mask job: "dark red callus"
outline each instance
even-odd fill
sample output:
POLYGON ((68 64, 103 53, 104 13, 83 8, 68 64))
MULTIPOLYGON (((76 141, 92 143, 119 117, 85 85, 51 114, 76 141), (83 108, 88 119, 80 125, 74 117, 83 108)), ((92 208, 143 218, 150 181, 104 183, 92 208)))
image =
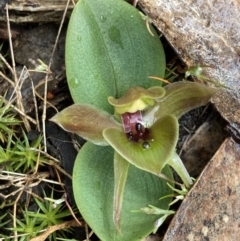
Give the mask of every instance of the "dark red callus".
POLYGON ((122 121, 125 133, 130 141, 138 142, 142 140, 144 141, 148 139, 149 135, 149 129, 144 127, 144 125, 140 123, 142 123, 142 116, 140 111, 138 111, 134 113, 124 113, 122 116, 122 121))
POLYGON ((144 126, 140 123, 136 123, 135 128, 135 132, 131 131, 127 133, 126 133, 129 140, 133 141, 138 142, 141 140, 147 140, 149 136, 149 130, 148 128, 144 128, 144 126))

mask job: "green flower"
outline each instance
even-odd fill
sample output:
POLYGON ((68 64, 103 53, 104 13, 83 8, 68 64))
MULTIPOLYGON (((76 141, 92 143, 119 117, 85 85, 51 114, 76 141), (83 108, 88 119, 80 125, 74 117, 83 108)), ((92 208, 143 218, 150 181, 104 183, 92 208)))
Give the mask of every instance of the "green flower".
POLYGON ((207 103, 216 90, 215 88, 211 88, 201 84, 186 81, 170 84, 164 87, 153 87, 146 89, 139 87, 130 88, 121 98, 117 99, 113 97, 108 98, 110 104, 114 106, 115 110, 115 116, 112 115, 89 104, 75 104, 65 109, 54 116, 51 120, 59 125, 67 131, 76 133, 92 143, 99 145, 111 145, 120 156, 125 160, 139 168, 159 176, 162 169, 167 163, 173 167, 183 180, 187 187, 192 183, 186 172, 184 166, 179 164, 175 165, 172 159, 176 159, 175 149, 178 138, 178 123, 177 119, 183 114, 192 109, 207 103))
POLYGON ((118 122, 112 115, 89 104, 75 104, 65 109, 61 112, 54 116, 51 120, 57 123, 65 130, 76 133, 92 143, 99 145, 111 145, 115 150, 123 159, 139 168, 159 176, 162 169, 174 153, 178 138, 178 122, 176 117, 172 115, 168 115, 164 116, 160 119, 151 120, 151 126, 143 122, 143 119, 146 118, 144 110, 147 110, 147 107, 152 106, 165 95, 165 89, 162 87, 153 87, 147 90, 140 87, 136 87, 128 90, 124 96, 119 99, 115 99, 109 96, 109 101, 115 108, 116 114, 121 114, 122 123, 118 122))
POLYGON ((114 222, 116 227, 120 230, 121 212, 124 188, 126 182, 129 165, 131 164, 141 169, 161 177, 161 172, 166 164, 172 166, 184 182, 185 186, 189 187, 193 183, 180 158, 175 151, 179 133, 178 118, 188 111, 201 105, 205 105, 216 91, 216 89, 205 86, 201 84, 189 82, 179 82, 170 84, 165 87, 154 87, 146 89, 139 87, 130 88, 123 97, 116 99, 113 96, 108 98, 110 104, 114 106, 115 110, 115 116, 88 104, 75 104, 65 109, 54 116, 51 120, 59 125, 67 131, 76 133, 92 143, 99 145, 109 145, 115 150, 114 159, 114 222))

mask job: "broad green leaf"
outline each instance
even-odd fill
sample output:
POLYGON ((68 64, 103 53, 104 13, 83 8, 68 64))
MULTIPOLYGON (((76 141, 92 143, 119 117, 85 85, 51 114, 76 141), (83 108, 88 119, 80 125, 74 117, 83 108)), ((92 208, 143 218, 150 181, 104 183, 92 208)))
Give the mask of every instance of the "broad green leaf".
POLYGON ((143 118, 144 122, 150 126, 159 119, 166 115, 173 115, 179 118, 184 114, 193 109, 207 104, 210 100, 213 95, 218 89, 207 86, 203 84, 187 81, 179 81, 181 82, 176 82, 165 86, 166 93, 164 97, 158 102, 153 106, 149 107, 145 113, 144 112, 143 118))
POLYGON ((113 114, 113 107, 109 105, 107 98, 110 96, 117 98, 121 97, 129 87, 140 86, 146 88, 161 84, 157 81, 151 80, 147 77, 151 75, 163 77, 165 70, 165 55, 160 41, 156 33, 152 27, 151 30, 154 34, 154 37, 148 32, 145 21, 140 14, 134 7, 122 0, 79 0, 72 13, 68 28, 66 42, 66 66, 67 78, 72 97, 75 103, 90 103, 113 114))
MULTIPOLYGON (((150 204, 162 209, 168 209, 169 199, 164 199, 159 201, 159 198, 172 193, 171 189, 167 186, 164 180, 130 165, 128 172, 128 176, 125 188, 122 209, 121 235, 114 225, 113 218, 113 202, 114 180, 113 160, 114 150, 110 147, 102 147, 94 145, 90 143, 86 143, 78 154, 75 164, 73 174, 73 185, 75 200, 78 207, 84 219, 102 241, 139 241, 154 230, 154 222, 160 217, 155 215, 150 215, 140 212, 133 212, 149 205, 150 204)), ((168 166, 163 169, 163 173, 172 179, 172 174, 168 166)))
POLYGON ((61 126, 64 130, 75 133, 79 135, 85 139, 90 141, 95 144, 102 145, 108 145, 103 137, 102 133, 104 129, 109 127, 116 128, 122 131, 122 126, 116 121, 114 119, 110 114, 91 105, 87 104, 75 104, 66 108, 54 116, 50 120, 61 126))
POLYGON ((114 207, 113 214, 113 220, 115 225, 117 229, 121 232, 121 215, 123 199, 125 186, 127 180, 129 165, 131 164, 127 161, 120 155, 115 151, 114 154, 114 202, 113 209, 114 207))
POLYGON ((137 142, 129 140, 126 134, 121 131, 112 128, 108 128, 103 131, 103 135, 107 142, 124 158, 132 164, 141 169, 156 175, 160 175, 161 171, 173 154, 175 149, 178 138, 178 124, 177 119, 173 116, 169 115, 165 116, 156 122, 149 130, 149 136, 147 140, 139 141, 137 142), (147 148, 145 148, 144 144, 147 144, 147 148))

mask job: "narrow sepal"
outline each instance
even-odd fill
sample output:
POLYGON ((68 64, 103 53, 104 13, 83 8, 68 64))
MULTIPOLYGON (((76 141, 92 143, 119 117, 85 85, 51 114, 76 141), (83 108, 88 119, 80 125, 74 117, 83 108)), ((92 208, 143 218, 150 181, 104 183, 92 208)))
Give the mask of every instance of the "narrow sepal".
POLYGON ((168 85, 164 87, 166 91, 166 93, 164 97, 160 99, 160 101, 155 103, 155 104, 147 109, 143 116, 144 122, 151 126, 155 122, 159 119, 166 115, 173 115, 179 118, 184 114, 193 109, 207 104, 213 95, 218 89, 207 86, 203 84, 187 81, 179 81, 181 82, 176 82, 168 85))
POLYGON ((121 233, 121 216, 123 199, 125 186, 127 180, 129 165, 131 164, 127 161, 120 155, 115 151, 114 154, 114 203, 113 208, 114 206, 113 214, 113 218, 114 224, 118 231, 121 233))
POLYGON ((53 117, 50 120, 61 126, 64 130, 75 133, 95 144, 102 145, 107 145, 107 143, 103 137, 102 133, 104 129, 109 127, 113 128, 122 129, 121 125, 108 113, 93 106, 88 104, 75 104, 70 106, 58 113, 53 117))

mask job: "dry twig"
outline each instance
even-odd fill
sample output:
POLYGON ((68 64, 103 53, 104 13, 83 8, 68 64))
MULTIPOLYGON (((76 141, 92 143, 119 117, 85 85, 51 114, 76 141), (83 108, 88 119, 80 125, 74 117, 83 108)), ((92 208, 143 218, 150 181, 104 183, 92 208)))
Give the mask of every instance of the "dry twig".
MULTIPOLYGON (((44 146, 44 150, 47 151, 46 142, 46 135, 45 130, 46 130, 45 126, 46 114, 47 96, 48 80, 49 76, 49 72, 48 72, 45 78, 44 95, 44 102, 42 118, 43 128, 43 136, 44 146)), ((50 71, 52 63, 55 52, 59 38, 62 28, 65 18, 69 4, 71 0, 68 0, 64 11, 63 15, 58 32, 54 46, 49 63, 48 67, 50 71)))

